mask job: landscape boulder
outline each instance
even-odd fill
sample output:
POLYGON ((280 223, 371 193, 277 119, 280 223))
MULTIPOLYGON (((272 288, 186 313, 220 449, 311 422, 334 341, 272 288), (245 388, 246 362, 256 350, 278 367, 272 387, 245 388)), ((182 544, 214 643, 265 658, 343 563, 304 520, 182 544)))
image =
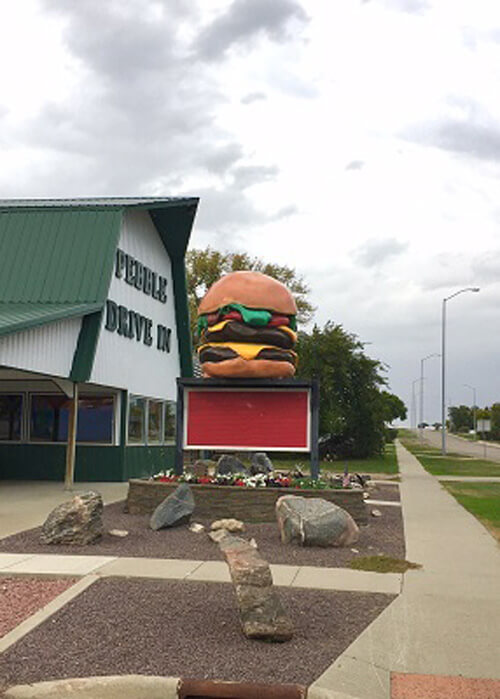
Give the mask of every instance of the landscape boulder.
POLYGON ((188 523, 194 510, 195 504, 193 495, 191 489, 187 483, 181 483, 166 499, 161 502, 151 515, 150 522, 150 528, 154 530, 176 526, 188 523))
POLYGON ((276 514, 281 536, 282 543, 297 543, 303 546, 316 546, 323 547, 334 546, 338 547, 351 545, 357 541, 359 536, 359 528, 349 513, 336 505, 320 498, 308 498, 297 496, 287 495, 279 498, 276 503, 276 514))
POLYGON ((219 542, 220 548, 224 555, 228 564, 237 599, 239 614, 243 632, 247 638, 277 642, 283 642, 291 639, 294 631, 292 622, 283 607, 276 591, 273 586, 272 574, 268 563, 262 558, 253 544, 239 537, 227 533, 219 542))
POLYGON ((42 526, 40 540, 44 544, 58 544, 85 545, 93 542, 102 536, 103 532, 102 514, 103 510, 103 502, 100 494, 93 491, 76 495, 70 500, 58 506, 51 512, 42 526))
POLYGON ((238 475, 238 474, 246 476, 248 474, 247 470, 242 462, 236 457, 232 455, 224 455, 219 458, 217 464, 216 471, 216 475, 238 475))
POLYGON ((251 475, 264 474, 268 474, 273 471, 273 465, 271 461, 265 452, 257 452, 252 454, 251 458, 250 473, 251 475))
POLYGON ((208 459, 199 459, 191 466, 185 469, 189 471, 198 477, 203 477, 208 475, 214 473, 216 465, 215 461, 208 459))

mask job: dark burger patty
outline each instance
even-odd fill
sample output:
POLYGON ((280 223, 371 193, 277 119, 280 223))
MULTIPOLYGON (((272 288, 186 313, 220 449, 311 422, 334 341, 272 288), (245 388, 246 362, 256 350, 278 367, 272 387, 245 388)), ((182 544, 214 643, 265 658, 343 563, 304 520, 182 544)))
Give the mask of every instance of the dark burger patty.
POLYGON ((239 342, 263 344, 267 344, 286 349, 292 349, 295 343, 293 339, 287 332, 283 331, 276 327, 254 327, 238 321, 230 321, 225 325, 223 329, 216 331, 210 331, 210 326, 205 330, 203 336, 203 342, 239 342))
MULTIPOLYGON (((233 359, 239 356, 235 351, 226 347, 208 346, 199 352, 199 357, 200 363, 211 362, 218 362, 233 359)), ((277 348, 266 348, 261 350, 255 358, 258 360, 263 359, 277 361, 287 361, 295 365, 295 358, 292 352, 287 351, 277 348)))

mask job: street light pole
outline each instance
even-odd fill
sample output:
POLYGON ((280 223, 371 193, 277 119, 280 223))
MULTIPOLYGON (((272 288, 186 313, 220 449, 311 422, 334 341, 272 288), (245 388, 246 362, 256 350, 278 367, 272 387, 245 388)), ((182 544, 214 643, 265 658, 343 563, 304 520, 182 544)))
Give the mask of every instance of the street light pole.
POLYGON ((416 428, 417 418, 416 396, 415 393, 415 386, 421 379, 417 379, 412 382, 412 393, 411 416, 411 426, 416 428))
POLYGON ((420 395, 419 418, 419 433, 420 441, 423 442, 423 417, 424 395, 424 363, 427 359, 441 356, 437 353, 432 353, 421 359, 420 384, 420 395))
POLYGON ((476 392, 476 388, 468 384, 462 384, 466 387, 470 388, 473 392, 473 421, 474 435, 474 439, 477 439, 477 422, 476 415, 477 405, 476 392))
POLYGON ((477 287, 466 287, 443 299, 442 306, 442 325, 441 370, 441 392, 442 424, 441 428, 442 436, 442 454, 446 455, 446 412, 445 408, 446 370, 445 362, 446 338, 446 302, 458 295, 470 291, 476 293, 481 290, 477 287))

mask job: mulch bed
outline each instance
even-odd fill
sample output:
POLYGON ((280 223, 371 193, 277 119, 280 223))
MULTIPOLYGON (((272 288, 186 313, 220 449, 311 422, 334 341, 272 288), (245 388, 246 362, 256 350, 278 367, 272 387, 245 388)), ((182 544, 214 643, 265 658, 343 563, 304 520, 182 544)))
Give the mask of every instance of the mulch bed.
POLYGON ((314 681, 386 607, 395 598, 390 595, 279 589, 280 597, 292 616, 296 634, 289 643, 273 644, 246 639, 241 632, 232 585, 221 583, 176 582, 112 579, 98 581, 0 656, 0 686, 62 678, 123 674, 139 674, 255 682, 296 683, 307 685, 314 681))
MULTIPOLYGON (((104 524, 106 533, 111 529, 124 529, 130 533, 126 538, 118 538, 107 533, 96 543, 84 546, 57 545, 46 545, 39 543, 40 528, 30 529, 0 541, 0 552, 45 554, 100 555, 130 557, 166 558, 200 560, 225 560, 218 546, 211 542, 204 532, 197 534, 192 532, 185 526, 153 531, 148 526, 149 516, 123 513, 123 502, 108 505, 104 509, 104 524)), ((281 544, 277 523, 246 524, 245 536, 256 540, 260 553, 269 563, 331 567, 348 567, 352 559, 361 556, 383 554, 396 558, 405 558, 404 536, 401 509, 397 507, 368 507, 372 509, 380 509, 382 517, 369 517, 369 524, 360 528, 360 539, 350 548, 309 548, 281 544)), ((200 520, 202 524, 209 525, 209 521, 200 520)))
POLYGON ((6 634, 27 618, 43 607, 77 581, 73 578, 47 579, 25 577, 0 577, 0 638, 6 634))

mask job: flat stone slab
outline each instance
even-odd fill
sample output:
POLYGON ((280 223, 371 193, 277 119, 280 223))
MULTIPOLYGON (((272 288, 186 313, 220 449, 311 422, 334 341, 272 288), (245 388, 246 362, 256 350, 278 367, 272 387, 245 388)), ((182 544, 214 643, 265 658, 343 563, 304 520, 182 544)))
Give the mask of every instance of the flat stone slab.
POLYGON ((192 573, 202 565, 201 561, 181 559, 149 559, 127 558, 119 558, 106 564, 97 571, 98 575, 103 577, 114 576, 145 578, 168 579, 184 579, 192 573))
POLYGON ((7 554, 3 553, 5 554, 0 554, 0 572, 4 572, 9 570, 13 566, 29 559, 33 557, 33 554, 7 554))
POLYGON ((401 591, 403 575, 394 573, 382 573, 345 569, 332 569, 303 566, 299 570, 293 582, 291 587, 299 587, 328 590, 367 592, 373 592, 398 595, 401 591))
POLYGON ((37 574, 44 574, 85 575, 94 571, 105 564, 116 559, 113 557, 95 556, 49 555, 37 554, 15 563, 8 568, 8 573, 37 574))

